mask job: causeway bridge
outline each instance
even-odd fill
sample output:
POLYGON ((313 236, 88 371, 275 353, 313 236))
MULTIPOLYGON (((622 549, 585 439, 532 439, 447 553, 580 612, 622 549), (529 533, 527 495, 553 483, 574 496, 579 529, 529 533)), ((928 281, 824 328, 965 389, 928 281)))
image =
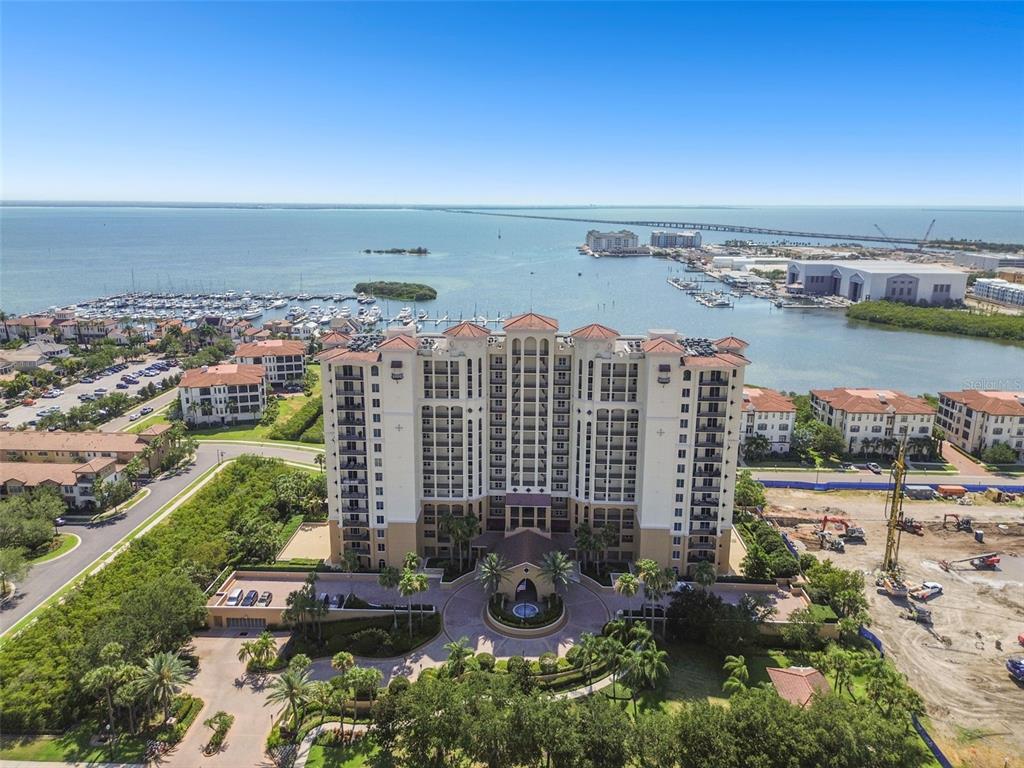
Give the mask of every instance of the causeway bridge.
POLYGON ((872 235, 845 234, 799 231, 726 224, 671 221, 627 220, 612 220, 598 218, 509 213, 484 210, 456 209, 440 209, 452 213, 533 219, 646 227, 657 229, 674 230, 699 230, 764 235, 786 238, 832 240, 851 243, 871 242, 901 245, 923 246, 928 242, 922 239, 884 236, 880 234, 872 235))

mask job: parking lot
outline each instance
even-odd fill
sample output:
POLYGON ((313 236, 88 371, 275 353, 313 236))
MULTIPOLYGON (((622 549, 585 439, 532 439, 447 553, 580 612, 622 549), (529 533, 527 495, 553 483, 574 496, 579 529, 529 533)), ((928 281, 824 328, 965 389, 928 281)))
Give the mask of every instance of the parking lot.
POLYGON ((181 373, 180 366, 172 366, 154 376, 144 376, 141 372, 159 359, 156 355, 146 356, 143 362, 129 363, 124 370, 94 377, 92 382, 80 382, 67 386, 59 396, 52 398, 36 397, 34 406, 18 405, 4 409, 8 415, 1 421, 13 429, 21 425, 38 419, 38 412, 45 408, 55 407, 66 413, 72 408, 83 404, 78 395, 88 394, 109 394, 117 392, 134 395, 147 384, 160 382, 163 378, 181 373), (117 388, 123 375, 134 375, 139 381, 122 389, 117 388), (96 393, 100 389, 105 392, 96 393))

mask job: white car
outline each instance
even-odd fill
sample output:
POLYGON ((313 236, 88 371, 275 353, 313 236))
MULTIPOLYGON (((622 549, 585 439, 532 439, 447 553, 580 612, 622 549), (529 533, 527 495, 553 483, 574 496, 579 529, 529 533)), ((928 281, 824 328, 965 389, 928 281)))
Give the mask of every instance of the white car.
POLYGON ((129 421, 133 422, 138 420, 141 416, 141 414, 137 412, 132 414, 129 417, 129 421))

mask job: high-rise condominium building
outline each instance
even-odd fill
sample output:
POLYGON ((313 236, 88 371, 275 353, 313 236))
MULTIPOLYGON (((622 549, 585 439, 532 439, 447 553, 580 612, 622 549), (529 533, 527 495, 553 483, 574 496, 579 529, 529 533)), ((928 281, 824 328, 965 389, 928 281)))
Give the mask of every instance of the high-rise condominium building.
POLYGON ((742 432, 744 341, 729 337, 715 341, 685 337, 671 330, 630 336, 596 323, 565 333, 552 318, 530 313, 509 318, 499 332, 465 321, 441 333, 393 332, 378 345, 358 337, 321 355, 330 515, 339 523, 342 548, 356 551, 366 567, 398 564, 410 550, 425 556, 446 556, 455 550, 439 524, 448 516, 477 518, 480 531, 469 545, 476 556, 495 549, 508 537, 530 530, 519 542, 538 541, 577 556, 575 536, 583 524, 608 533, 601 556, 612 562, 652 558, 685 574, 705 560, 727 570, 738 443, 742 432))

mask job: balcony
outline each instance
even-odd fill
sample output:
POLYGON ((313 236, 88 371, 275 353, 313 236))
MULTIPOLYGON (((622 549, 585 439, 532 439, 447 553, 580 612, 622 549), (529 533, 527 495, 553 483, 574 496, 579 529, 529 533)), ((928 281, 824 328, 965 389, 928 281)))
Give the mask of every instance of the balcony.
MULTIPOLYGON (((695 442, 695 446, 701 448, 719 448, 724 447, 724 440, 719 440, 707 438, 700 438, 695 442)), ((699 457, 703 461, 707 461, 709 457, 699 457)))
POLYGON ((365 426, 365 418, 345 417, 337 420, 335 424, 346 426, 365 426))
POLYGON ((725 432, 725 425, 702 425, 698 424, 694 430, 698 433, 713 433, 717 434, 725 432))
POLYGON ((366 453, 365 448, 347 448, 340 448, 337 452, 341 455, 352 455, 365 456, 366 453))
POLYGON ((346 527, 364 527, 368 526, 368 521, 366 516, 350 515, 342 515, 342 525, 346 527))
POLYGON ((366 500, 369 494, 365 491, 353 491, 349 490, 347 491, 341 491, 338 496, 342 499, 351 499, 366 500))
POLYGON ((369 542, 369 536, 368 532, 345 531, 343 537, 346 543, 351 542, 369 542))
POLYGON ((713 542, 696 542, 692 541, 693 536, 688 544, 688 549, 692 551, 714 551, 717 545, 713 542))

